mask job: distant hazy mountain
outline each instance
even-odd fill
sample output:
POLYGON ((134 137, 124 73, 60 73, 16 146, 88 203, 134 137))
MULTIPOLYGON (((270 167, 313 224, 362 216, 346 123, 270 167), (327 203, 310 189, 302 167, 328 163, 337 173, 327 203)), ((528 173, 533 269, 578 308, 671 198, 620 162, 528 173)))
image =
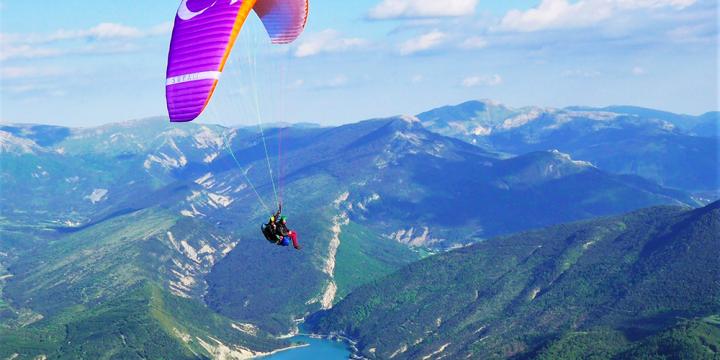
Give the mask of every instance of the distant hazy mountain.
POLYGON ((175 357, 210 356, 218 351, 260 353, 288 345, 269 336, 289 332, 304 315, 332 306, 356 288, 420 258, 424 248, 442 250, 513 231, 630 210, 656 204, 694 204, 686 193, 667 189, 637 177, 611 174, 557 151, 538 151, 511 158, 425 129, 415 117, 397 117, 328 128, 308 126, 265 130, 265 142, 255 129, 195 124, 171 124, 159 118, 84 129, 31 125, 0 125, 0 292, 0 355, 24 354, 91 358, 102 346, 143 348, 149 358, 160 350, 175 357), (268 148, 273 177, 283 176, 276 186, 292 226, 301 234, 302 252, 267 244, 258 229, 274 209, 275 197, 264 149, 268 148), (94 328, 88 324, 118 321, 115 330, 94 328), (51 339, 40 349, 29 346, 39 338, 51 339), (229 156, 228 144, 238 159, 229 156), (278 151, 282 134, 282 156, 278 151), (258 201, 254 188, 264 200, 258 201))
POLYGON ((572 107, 564 109, 541 108, 535 107, 512 109, 491 101, 471 101, 455 106, 446 106, 417 115, 428 129, 444 135, 456 137, 471 143, 483 145, 501 152, 521 154, 533 151, 556 149, 569 154, 574 158, 589 161, 601 169, 615 173, 639 175, 665 186, 694 191, 720 190, 717 168, 720 163, 718 156, 718 141, 720 134, 717 130, 720 122, 717 111, 698 116, 681 115, 638 107, 622 106, 602 108, 572 107))
POLYGON ((720 124, 720 112, 716 111, 712 111, 698 116, 687 115, 652 109, 633 106, 610 106, 602 108, 582 107, 570 107, 569 110, 592 111, 603 111, 621 114, 633 115, 641 118, 662 120, 669 122, 693 135, 701 136, 714 137, 720 136, 718 131, 720 124))
POLYGON ((359 288, 329 311, 312 316, 308 325, 320 333, 340 332, 356 340, 361 355, 368 358, 418 359, 439 356, 450 358, 533 358, 556 359, 599 358, 672 358, 712 359, 720 355, 720 265, 716 256, 720 251, 720 202, 695 210, 678 207, 656 207, 619 216, 558 226, 491 240, 428 258, 408 266, 388 277, 359 288))

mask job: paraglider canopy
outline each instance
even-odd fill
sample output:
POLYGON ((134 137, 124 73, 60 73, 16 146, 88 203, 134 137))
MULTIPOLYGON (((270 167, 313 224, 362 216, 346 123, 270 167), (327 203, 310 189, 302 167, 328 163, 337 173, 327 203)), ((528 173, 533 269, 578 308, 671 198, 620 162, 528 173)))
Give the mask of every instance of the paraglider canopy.
POLYGON ((302 33, 307 20, 309 5, 308 0, 182 0, 176 16, 168 58, 166 82, 166 98, 170 120, 174 122, 192 121, 200 115, 209 103, 235 41, 252 9, 260 18, 273 44, 286 44, 292 42, 302 33))

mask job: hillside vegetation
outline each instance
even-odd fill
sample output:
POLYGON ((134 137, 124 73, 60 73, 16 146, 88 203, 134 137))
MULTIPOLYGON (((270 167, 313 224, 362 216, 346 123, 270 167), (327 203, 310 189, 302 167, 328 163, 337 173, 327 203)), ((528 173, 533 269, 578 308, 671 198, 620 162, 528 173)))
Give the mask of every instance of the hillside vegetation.
POLYGON ((720 251, 720 202, 695 210, 677 207, 655 207, 619 216, 558 226, 494 239, 426 259, 406 267, 390 276, 357 289, 330 311, 316 314, 309 322, 314 330, 323 333, 340 332, 358 340, 361 355, 371 358, 413 359, 439 353, 452 358, 610 358, 665 357, 712 358, 718 356, 718 328, 717 315, 720 311, 720 266, 717 255, 720 251))

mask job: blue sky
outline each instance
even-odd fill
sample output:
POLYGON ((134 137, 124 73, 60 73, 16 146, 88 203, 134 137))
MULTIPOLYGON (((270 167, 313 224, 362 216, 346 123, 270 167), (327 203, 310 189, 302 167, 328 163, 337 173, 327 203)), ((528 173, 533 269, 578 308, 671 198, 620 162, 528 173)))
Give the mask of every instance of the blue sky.
MULTIPOLYGON (((311 0, 311 14, 305 33, 291 46, 274 47, 264 42, 262 30, 255 19, 249 22, 237 45, 212 105, 200 121, 229 124, 253 124, 254 88, 260 98, 264 121, 304 121, 333 124, 404 113, 413 114, 441 105, 457 103, 471 99, 493 99, 513 107, 632 104, 694 115, 718 109, 718 10, 716 1, 700 0, 444 0, 311 0), (256 83, 249 76, 246 54, 253 54, 258 59, 256 83)), ((88 126, 151 116, 165 116, 164 77, 170 29, 179 0, 45 1, 0 0, 0 93, 0 121, 46 123, 73 126, 88 126)))

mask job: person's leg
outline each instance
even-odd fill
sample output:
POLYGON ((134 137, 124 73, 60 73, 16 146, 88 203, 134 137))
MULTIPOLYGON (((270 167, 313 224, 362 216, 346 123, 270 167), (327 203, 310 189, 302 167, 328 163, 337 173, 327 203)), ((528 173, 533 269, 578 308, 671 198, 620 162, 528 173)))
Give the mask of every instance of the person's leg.
POLYGON ((281 240, 280 245, 283 246, 288 246, 290 245, 290 241, 289 237, 286 236, 281 240))
POLYGON ((297 238, 297 234, 295 231, 291 231, 290 230, 289 235, 292 241, 293 245, 295 248, 299 248, 299 244, 297 238))

